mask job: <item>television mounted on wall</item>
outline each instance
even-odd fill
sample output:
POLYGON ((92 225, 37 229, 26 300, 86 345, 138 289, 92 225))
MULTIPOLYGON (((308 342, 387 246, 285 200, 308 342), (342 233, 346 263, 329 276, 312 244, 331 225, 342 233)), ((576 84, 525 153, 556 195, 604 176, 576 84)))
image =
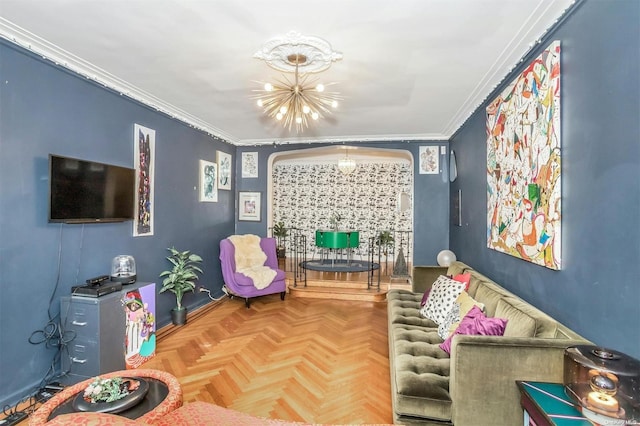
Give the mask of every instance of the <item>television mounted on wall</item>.
POLYGON ((50 154, 49 159, 49 222, 76 223, 93 223, 116 222, 132 220, 134 215, 134 203, 135 169, 50 154))

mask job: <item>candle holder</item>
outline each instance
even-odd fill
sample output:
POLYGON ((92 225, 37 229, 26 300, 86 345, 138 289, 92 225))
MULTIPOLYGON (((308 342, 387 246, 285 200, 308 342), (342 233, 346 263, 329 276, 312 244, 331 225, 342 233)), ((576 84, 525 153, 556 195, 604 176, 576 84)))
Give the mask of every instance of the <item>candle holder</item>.
POLYGON ((626 354, 597 346, 585 345, 579 345, 566 348, 564 356, 564 382, 566 394, 581 407, 583 415, 587 418, 599 424, 616 425, 624 425, 631 421, 640 421, 640 362, 626 354))

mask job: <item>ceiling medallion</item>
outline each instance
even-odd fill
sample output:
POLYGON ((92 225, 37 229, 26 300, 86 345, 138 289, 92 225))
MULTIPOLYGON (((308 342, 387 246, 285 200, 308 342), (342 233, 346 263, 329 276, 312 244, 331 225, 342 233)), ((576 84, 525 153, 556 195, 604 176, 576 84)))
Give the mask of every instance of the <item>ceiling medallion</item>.
POLYGON ((340 52, 333 51, 330 43, 319 37, 303 35, 295 31, 291 31, 284 36, 280 36, 267 41, 260 50, 256 52, 253 57, 264 61, 271 67, 277 70, 285 72, 294 72, 297 64, 300 73, 315 73, 323 71, 329 68, 333 62, 341 60, 344 55, 340 52), (292 63, 289 58, 296 53, 303 56, 307 59, 303 64, 292 63))
POLYGON ((284 126, 290 130, 295 127, 296 131, 300 132, 309 127, 311 120, 317 120, 338 107, 338 101, 342 99, 338 92, 327 92, 324 87, 335 83, 325 85, 318 83, 318 79, 310 77, 310 74, 328 69, 333 62, 342 58, 342 53, 332 51, 330 44, 324 40, 316 37, 304 36, 295 32, 289 32, 286 37, 273 39, 265 44, 254 56, 265 61, 272 68, 285 72, 293 72, 293 79, 285 76, 275 82, 258 82, 263 88, 252 90, 258 94, 253 97, 266 115, 282 122, 284 126))

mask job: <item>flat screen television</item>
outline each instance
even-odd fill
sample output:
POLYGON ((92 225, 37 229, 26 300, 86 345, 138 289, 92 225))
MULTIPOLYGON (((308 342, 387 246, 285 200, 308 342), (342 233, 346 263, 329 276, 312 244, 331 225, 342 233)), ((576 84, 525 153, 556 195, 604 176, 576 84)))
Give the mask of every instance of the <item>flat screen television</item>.
POLYGON ((86 223, 119 222, 133 219, 134 213, 134 203, 135 169, 49 154, 49 222, 76 223, 86 223))

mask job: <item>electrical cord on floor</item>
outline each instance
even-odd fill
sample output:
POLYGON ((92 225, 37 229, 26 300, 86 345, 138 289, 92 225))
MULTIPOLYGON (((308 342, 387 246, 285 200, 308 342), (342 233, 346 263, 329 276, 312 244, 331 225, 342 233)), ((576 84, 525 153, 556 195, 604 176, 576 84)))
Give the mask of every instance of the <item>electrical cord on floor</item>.
POLYGON ((212 301, 219 301, 230 295, 226 286, 223 286, 222 289, 224 295, 218 298, 214 298, 211 294, 211 292, 209 289, 202 287, 199 288, 199 292, 205 292, 212 301))

